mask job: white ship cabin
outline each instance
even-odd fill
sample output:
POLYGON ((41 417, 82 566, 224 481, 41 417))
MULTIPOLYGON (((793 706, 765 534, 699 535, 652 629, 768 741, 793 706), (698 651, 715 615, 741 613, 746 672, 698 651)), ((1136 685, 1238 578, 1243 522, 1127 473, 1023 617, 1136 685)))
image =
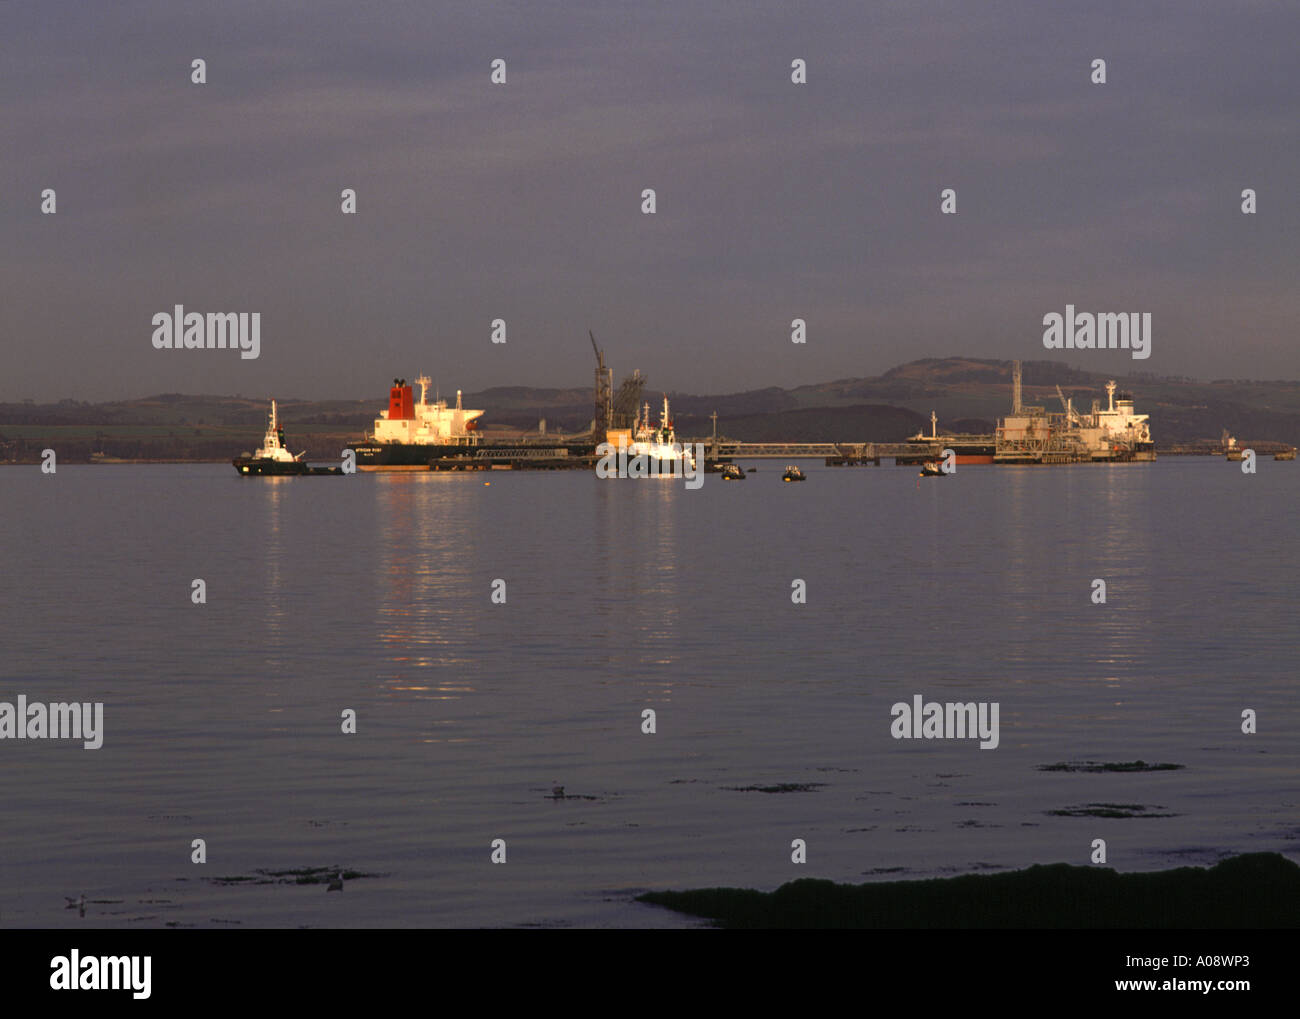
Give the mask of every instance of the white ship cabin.
POLYGON ((420 402, 414 403, 412 386, 404 379, 395 379, 391 389, 389 406, 374 422, 373 437, 377 442, 428 445, 452 445, 475 446, 481 441, 476 421, 486 411, 463 408, 461 391, 457 391, 455 406, 450 408, 445 400, 437 399, 432 403, 427 402, 427 388, 431 380, 425 375, 414 380, 421 388, 420 402))
POLYGON ((1144 443, 1150 442, 1149 415, 1135 413, 1132 394, 1125 392, 1116 393, 1117 383, 1111 379, 1106 386, 1108 405, 1104 411, 1094 407, 1091 424, 1096 431, 1101 442, 1114 441, 1144 443))
POLYGON ((262 446, 258 448, 254 454, 255 458, 273 460, 279 462, 294 462, 303 454, 294 455, 285 447, 283 430, 278 423, 278 415, 276 401, 272 400, 267 431, 264 437, 262 446))
POLYGON ((652 426, 649 403, 645 403, 633 430, 634 440, 629 449, 629 456, 646 456, 660 463, 680 462, 688 467, 694 467, 695 461, 693 452, 689 447, 678 444, 666 394, 664 394, 658 427, 652 426))

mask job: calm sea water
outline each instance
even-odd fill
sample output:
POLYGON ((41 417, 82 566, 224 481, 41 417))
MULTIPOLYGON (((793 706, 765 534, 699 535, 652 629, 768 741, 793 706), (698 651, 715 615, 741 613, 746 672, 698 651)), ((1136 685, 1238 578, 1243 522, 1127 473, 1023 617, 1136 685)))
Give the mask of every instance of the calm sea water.
POLYGON ((1200 459, 1033 469, 962 467, 953 478, 917 481, 915 468, 837 469, 806 462, 807 484, 781 484, 781 464, 762 460, 745 483, 600 480, 581 473, 365 474, 342 478, 245 479, 226 465, 8 467, 0 470, 0 700, 103 701, 105 745, 93 753, 70 741, 0 741, 0 925, 197 926, 687 925, 691 921, 630 901, 640 890, 724 884, 768 888, 805 875, 847 881, 974 872, 1058 861, 1087 863, 1093 838, 1106 838, 1112 867, 1145 871, 1251 851, 1300 852, 1300 715, 1295 686, 1298 465, 1262 460, 1254 477, 1220 460, 1200 459), (913 698, 999 702, 1002 744, 891 739, 891 704, 913 698), (1184 764, 1180 770, 1125 774, 1040 771, 1056 761, 1138 761, 1184 764), (319 866, 361 873, 340 893, 265 875, 319 866), (1106 818, 1052 814, 1097 803, 1126 804, 1152 816, 1106 818), (807 865, 790 863, 792 839, 807 840, 807 865), (1092 578, 1107 580, 1108 604, 1091 603, 1092 578), (1258 734, 1240 733, 1244 708, 1258 711, 1258 734), (192 839, 206 839, 207 864, 190 863, 192 839), (492 840, 506 840, 507 864, 489 862, 492 840), (207 604, 191 604, 192 579, 206 580, 207 604), (340 713, 357 711, 358 733, 341 734, 340 713), (791 604, 793 579, 807 581, 807 604, 791 604), (641 733, 643 709, 657 711, 657 733, 641 733), (506 581, 506 604, 490 601, 495 579, 506 581), (85 894, 86 918, 64 903, 85 894), (811 786, 772 794, 745 787, 811 786))

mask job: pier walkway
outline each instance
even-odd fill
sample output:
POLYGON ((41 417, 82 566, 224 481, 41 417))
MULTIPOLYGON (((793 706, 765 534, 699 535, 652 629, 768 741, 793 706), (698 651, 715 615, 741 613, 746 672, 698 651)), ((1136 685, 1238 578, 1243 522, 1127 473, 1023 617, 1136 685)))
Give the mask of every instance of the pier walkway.
POLYGON ((725 458, 843 458, 867 460, 876 460, 882 457, 915 454, 918 450, 918 445, 909 443, 798 443, 786 442, 768 443, 719 440, 716 445, 706 440, 704 444, 708 458, 720 457, 725 458))

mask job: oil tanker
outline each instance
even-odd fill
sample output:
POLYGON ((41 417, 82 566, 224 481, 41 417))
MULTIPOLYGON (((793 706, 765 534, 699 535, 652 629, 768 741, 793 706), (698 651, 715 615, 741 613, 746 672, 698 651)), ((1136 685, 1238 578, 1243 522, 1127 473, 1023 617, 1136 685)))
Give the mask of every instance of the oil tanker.
MULTIPOLYGON (((431 461, 452 458, 490 458, 497 449, 515 450, 528 444, 527 440, 517 440, 507 444, 483 443, 477 422, 485 410, 463 408, 461 391, 457 391, 455 406, 449 406, 446 400, 427 401, 427 388, 431 380, 425 375, 414 380, 420 387, 419 403, 415 402, 412 385, 404 379, 394 379, 387 409, 381 410, 370 432, 353 446, 359 470, 428 470, 431 461)), ((570 455, 591 455, 595 448, 592 442, 563 443, 551 438, 546 442, 546 447, 562 447, 570 455)))

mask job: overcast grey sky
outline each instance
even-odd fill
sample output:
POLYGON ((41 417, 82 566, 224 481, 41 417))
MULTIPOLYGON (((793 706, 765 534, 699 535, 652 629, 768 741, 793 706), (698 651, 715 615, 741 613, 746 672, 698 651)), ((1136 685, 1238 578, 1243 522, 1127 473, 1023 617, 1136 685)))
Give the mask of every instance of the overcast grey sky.
POLYGON ((1217 377, 1298 378, 1300 4, 1293 2, 788 2, 298 2, 68 2, 0 2, 0 260, 0 399, 129 397, 166 391, 381 399, 392 376, 430 373, 444 392, 500 385, 588 385, 593 364, 585 330, 594 329, 618 375, 640 367, 656 388, 706 393, 870 375, 919 356, 1067 357, 1042 348, 1043 316, 1072 302, 1082 310, 1152 312, 1153 357, 1078 351, 1068 359, 1092 369, 1217 377), (189 310, 262 312, 262 356, 153 349, 151 317, 180 303, 189 310), (342 188, 358 189, 358 215, 340 214, 342 188), (957 189, 958 215, 939 214, 942 188, 957 189), (40 215, 41 189, 57 189, 58 214, 40 215), (1257 189, 1259 214, 1242 216, 1240 192, 1257 189), (793 317, 808 320, 807 345, 789 342, 793 317), (641 189, 657 189, 658 213, 641 215, 641 189), (206 59, 208 84, 190 84, 190 61, 206 59), (808 85, 790 83, 793 58, 808 61, 808 85), (508 343, 490 343, 492 319, 508 321, 508 343), (1107 60, 1107 85, 1089 82, 1095 57, 1107 60), (507 61, 508 84, 491 84, 490 62, 507 61))

